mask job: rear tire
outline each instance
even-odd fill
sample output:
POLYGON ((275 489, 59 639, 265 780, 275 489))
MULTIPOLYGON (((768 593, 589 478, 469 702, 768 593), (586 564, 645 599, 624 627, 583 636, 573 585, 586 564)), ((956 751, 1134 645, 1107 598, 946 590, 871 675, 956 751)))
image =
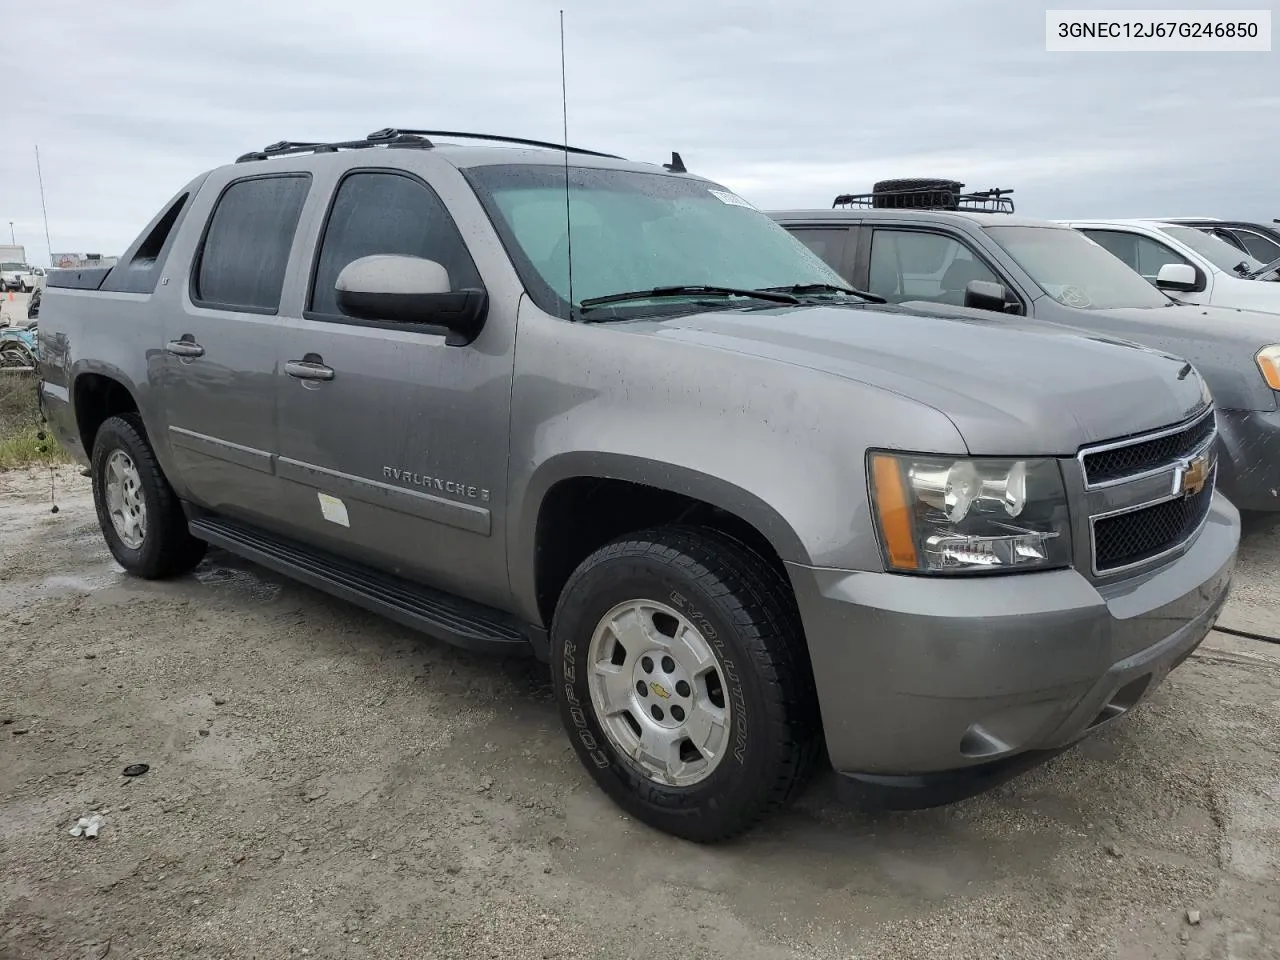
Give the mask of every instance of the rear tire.
POLYGON ((95 505, 103 536, 114 558, 130 573, 146 579, 160 579, 188 573, 202 560, 207 544, 191 536, 180 502, 162 472, 137 414, 122 414, 105 419, 94 439, 92 460, 90 468, 95 505))
POLYGON ((552 667, 562 718, 577 754, 601 788, 624 810, 659 830, 696 842, 718 842, 741 834, 794 798, 808 781, 821 743, 817 701, 798 614, 788 585, 764 560, 737 541, 708 530, 668 527, 635 534, 597 550, 575 570, 560 598, 552 625, 552 667))

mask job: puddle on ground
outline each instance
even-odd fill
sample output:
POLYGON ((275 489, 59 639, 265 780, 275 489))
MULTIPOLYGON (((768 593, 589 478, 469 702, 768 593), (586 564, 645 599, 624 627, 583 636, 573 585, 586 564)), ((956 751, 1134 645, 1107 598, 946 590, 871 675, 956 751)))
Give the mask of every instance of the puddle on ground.
POLYGON ((124 569, 116 564, 112 563, 109 572, 96 576, 76 575, 56 575, 45 578, 39 585, 39 590, 51 592, 63 592, 67 591, 94 592, 119 583, 125 573, 124 569))
POLYGON ((280 594, 282 588, 280 584, 264 580, 256 571, 228 566, 223 563, 205 561, 194 572, 195 579, 204 585, 226 589, 250 601, 263 603, 275 600, 280 594))
POLYGON ((125 570, 113 561, 79 573, 51 575, 37 580, 11 582, 7 584, 0 601, 0 616, 19 612, 25 607, 45 597, 71 593, 91 594, 120 585, 126 577, 125 570))

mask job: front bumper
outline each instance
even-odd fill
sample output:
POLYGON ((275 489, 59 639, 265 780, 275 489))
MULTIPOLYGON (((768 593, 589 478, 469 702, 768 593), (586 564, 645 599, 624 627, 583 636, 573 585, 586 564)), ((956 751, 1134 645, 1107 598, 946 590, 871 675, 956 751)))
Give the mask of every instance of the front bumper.
POLYGON ((804 624, 819 697, 828 752, 835 771, 871 784, 896 778, 931 780, 999 782, 992 772, 1019 768, 1067 747, 1133 708, 1194 650, 1213 625, 1228 594, 1239 537, 1239 512, 1220 494, 1215 494, 1206 525, 1193 545, 1173 562, 1120 583, 1096 586, 1075 570, 1001 576, 942 579, 788 565, 804 624))
POLYGON ((1263 511, 1280 511, 1280 411, 1263 412, 1220 409, 1217 413, 1219 436, 1219 488, 1240 510, 1263 511))

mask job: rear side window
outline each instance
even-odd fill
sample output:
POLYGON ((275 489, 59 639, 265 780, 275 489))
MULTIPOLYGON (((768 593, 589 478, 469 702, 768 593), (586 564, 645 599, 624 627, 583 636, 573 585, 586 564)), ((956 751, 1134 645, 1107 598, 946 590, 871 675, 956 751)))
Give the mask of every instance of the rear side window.
POLYGON ((372 171, 349 174, 339 185, 325 227, 314 274, 309 313, 325 316, 342 317, 336 298, 335 284, 340 271, 353 261, 371 255, 394 254, 424 258, 440 263, 448 272, 452 290, 481 289, 481 279, 460 234, 446 208, 433 191, 417 178, 390 172, 372 171))
POLYGON ((310 177, 305 175, 283 175, 247 179, 232 183, 218 200, 206 232, 193 282, 192 300, 201 305, 252 312, 273 313, 278 309, 291 247, 310 183, 310 177))

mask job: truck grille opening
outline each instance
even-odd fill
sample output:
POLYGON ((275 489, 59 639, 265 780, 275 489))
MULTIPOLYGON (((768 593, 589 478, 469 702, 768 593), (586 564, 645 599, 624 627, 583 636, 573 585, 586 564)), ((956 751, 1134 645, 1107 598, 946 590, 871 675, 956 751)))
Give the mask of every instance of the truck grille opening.
POLYGON ((1199 420, 1173 433, 1125 446, 1088 453, 1082 458, 1086 483, 1091 486, 1119 480, 1163 467, 1196 451, 1215 431, 1215 417, 1212 410, 1199 420))
POLYGON ((1190 538, 1198 529, 1207 515, 1215 488, 1216 468, 1198 494, 1166 501, 1152 506, 1097 520, 1094 525, 1094 545, 1096 570, 1101 573, 1142 563, 1177 547, 1190 538))

